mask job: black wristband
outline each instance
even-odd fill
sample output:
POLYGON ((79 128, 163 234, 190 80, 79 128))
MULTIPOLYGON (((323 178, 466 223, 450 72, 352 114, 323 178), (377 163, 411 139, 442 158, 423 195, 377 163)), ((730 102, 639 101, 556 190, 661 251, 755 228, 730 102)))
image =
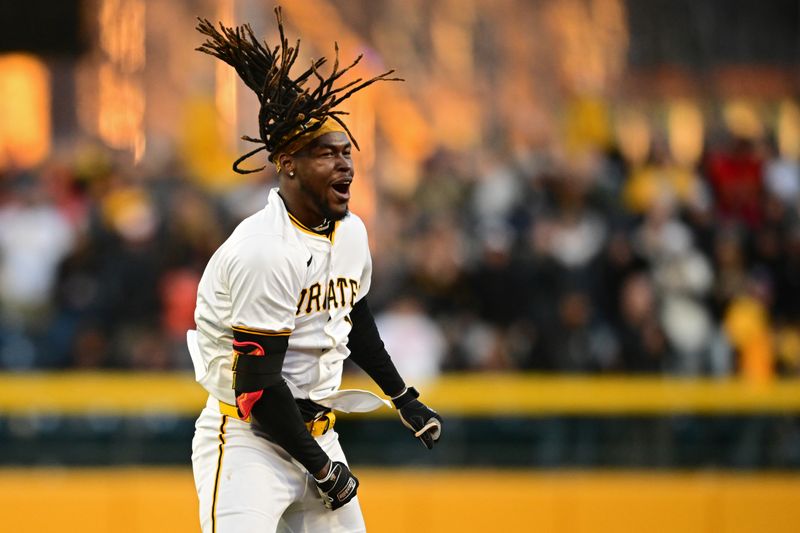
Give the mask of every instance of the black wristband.
POLYGON ((254 406, 252 410, 252 415, 261 427, 272 439, 305 467, 310 473, 315 474, 321 470, 329 461, 328 456, 310 434, 302 418, 296 403, 285 381, 264 390, 262 397, 254 406))
POLYGON ((416 399, 420 396, 418 391, 413 387, 409 387, 404 393, 397 397, 392 399, 395 408, 399 410, 406 406, 407 404, 416 399))
POLYGON ((350 352, 349 358, 365 371, 370 376, 386 395, 391 396, 396 395, 405 389, 405 384, 386 350, 365 297, 352 308, 350 315, 352 326, 349 336, 348 345, 350 352))

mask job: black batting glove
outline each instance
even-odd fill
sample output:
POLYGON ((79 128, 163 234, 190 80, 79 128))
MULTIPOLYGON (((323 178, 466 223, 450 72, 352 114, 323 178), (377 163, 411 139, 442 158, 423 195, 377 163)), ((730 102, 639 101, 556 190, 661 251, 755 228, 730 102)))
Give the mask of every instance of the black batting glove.
POLYGON ((333 461, 330 466, 328 473, 323 479, 315 479, 320 494, 326 508, 335 510, 343 506, 352 500, 356 495, 359 484, 358 480, 344 463, 337 461, 333 461))
POLYGON ((420 395, 415 388, 409 387, 404 393, 392 400, 398 412, 403 424, 413 432, 415 437, 419 438, 420 440, 427 449, 432 449, 434 445, 439 439, 441 435, 442 423, 442 419, 437 412, 429 408, 417 399, 420 395))

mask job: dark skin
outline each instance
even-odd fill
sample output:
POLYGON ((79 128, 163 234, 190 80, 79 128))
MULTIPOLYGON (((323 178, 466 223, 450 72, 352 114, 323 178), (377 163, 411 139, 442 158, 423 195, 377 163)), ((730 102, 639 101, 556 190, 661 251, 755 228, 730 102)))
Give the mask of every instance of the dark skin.
MULTIPOLYGON (((322 224, 325 220, 332 221, 340 220, 347 215, 350 196, 350 184, 353 178, 354 170, 351 155, 352 145, 344 132, 330 132, 315 139, 294 154, 280 154, 279 159, 281 170, 279 177, 279 192, 289 212, 307 227, 313 228, 322 224)), ((313 474, 318 479, 324 478, 330 469, 330 461, 322 470, 313 474)))
POLYGON ((344 132, 329 132, 315 139, 294 154, 280 154, 279 159, 281 170, 279 177, 279 191, 289 212, 305 225, 311 228, 317 227, 326 220, 331 221, 341 220, 347 215, 350 196, 350 186, 354 173, 353 162, 351 156, 352 147, 348 137, 344 132))

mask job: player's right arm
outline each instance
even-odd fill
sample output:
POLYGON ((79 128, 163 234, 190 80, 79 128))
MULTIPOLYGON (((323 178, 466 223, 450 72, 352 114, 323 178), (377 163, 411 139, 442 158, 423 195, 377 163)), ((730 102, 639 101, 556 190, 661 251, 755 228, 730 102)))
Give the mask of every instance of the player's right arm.
POLYGON ((296 251, 289 249, 281 242, 269 243, 255 237, 240 242, 224 267, 230 293, 233 337, 234 385, 237 406, 242 417, 252 416, 271 438, 314 475, 321 478, 327 473, 331 461, 308 431, 291 392, 281 373, 290 335, 294 327, 296 298, 302 284, 302 277, 295 260, 296 251))
POLYGON ((289 388, 281 374, 284 358, 288 344, 289 333, 279 331, 257 331, 240 326, 233 326, 234 345, 234 387, 237 407, 242 418, 253 417, 269 436, 316 477, 322 478, 327 471, 329 458, 308 431, 289 388))
POLYGON ((331 461, 307 430, 295 401, 281 373, 283 361, 288 344, 289 331, 257 331, 239 326, 233 326, 234 340, 234 385, 237 407, 242 417, 252 416, 271 437, 314 476, 325 506, 335 510, 352 500, 356 495, 359 482, 344 463, 331 461))

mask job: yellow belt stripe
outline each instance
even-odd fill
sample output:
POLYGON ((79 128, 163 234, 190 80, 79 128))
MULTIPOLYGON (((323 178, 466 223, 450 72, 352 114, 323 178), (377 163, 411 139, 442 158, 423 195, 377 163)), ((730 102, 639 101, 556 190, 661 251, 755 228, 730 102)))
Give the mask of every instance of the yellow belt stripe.
MULTIPOLYGON (((305 424, 312 436, 317 437, 322 435, 334 426, 336 418, 334 412, 329 412, 314 420, 306 423, 305 424)), ((226 416, 235 418, 249 423, 251 421, 251 417, 249 416, 245 419, 240 418, 236 406, 219 401, 219 408, 221 413, 226 416)))

